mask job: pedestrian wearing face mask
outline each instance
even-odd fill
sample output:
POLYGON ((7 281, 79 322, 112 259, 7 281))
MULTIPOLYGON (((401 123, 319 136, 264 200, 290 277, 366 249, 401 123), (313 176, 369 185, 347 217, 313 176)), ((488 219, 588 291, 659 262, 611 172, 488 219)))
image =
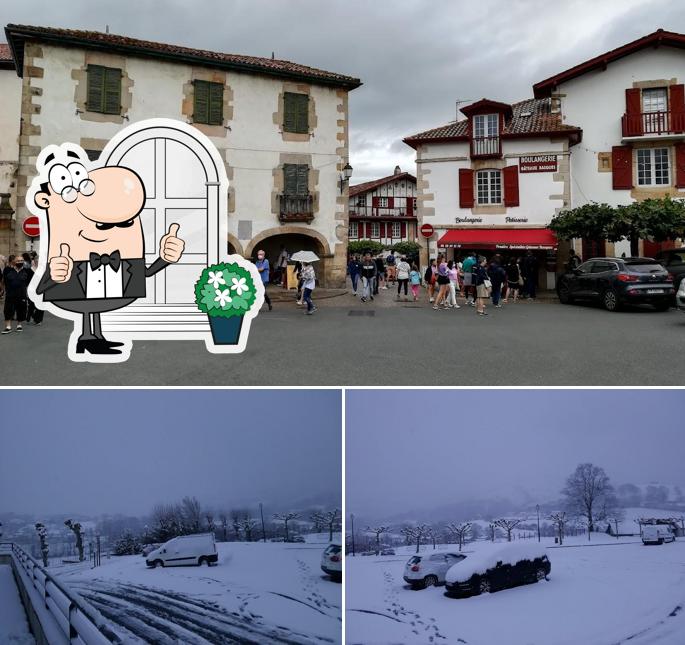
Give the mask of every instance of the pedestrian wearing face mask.
POLYGON ((272 304, 269 296, 267 292, 267 286, 269 282, 270 267, 268 259, 266 259, 264 250, 260 249, 257 253, 257 260, 255 264, 260 274, 264 287, 264 299, 268 306, 268 310, 272 311, 272 304))
POLYGON ((23 329, 22 324, 26 318, 27 298, 27 288, 30 281, 32 273, 24 267, 24 259, 20 256, 10 255, 7 266, 3 272, 3 279, 5 287, 5 295, 4 314, 5 326, 1 334, 7 334, 12 332, 11 322, 15 317, 17 322, 16 331, 20 333, 23 329))

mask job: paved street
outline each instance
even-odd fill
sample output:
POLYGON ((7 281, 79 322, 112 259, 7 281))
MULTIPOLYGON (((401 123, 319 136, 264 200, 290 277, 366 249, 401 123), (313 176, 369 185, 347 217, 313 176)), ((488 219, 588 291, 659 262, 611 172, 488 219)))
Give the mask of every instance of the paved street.
POLYGON ((675 310, 660 314, 649 310, 609 313, 593 306, 563 306, 554 302, 508 304, 501 309, 489 308, 489 317, 478 317, 472 308, 436 312, 425 303, 395 303, 391 291, 381 292, 380 302, 363 305, 350 294, 319 301, 320 309, 310 318, 292 303, 276 303, 272 312, 265 311, 254 321, 247 351, 240 355, 213 355, 205 351, 203 342, 135 341, 129 362, 105 366, 70 363, 65 352, 71 323, 48 316, 41 327, 30 326, 23 332, 0 337, 0 384, 16 386, 53 385, 60 386, 138 386, 161 385, 184 386, 280 385, 293 386, 341 385, 352 386, 404 385, 452 386, 475 385, 632 385, 684 385, 685 315, 675 310))

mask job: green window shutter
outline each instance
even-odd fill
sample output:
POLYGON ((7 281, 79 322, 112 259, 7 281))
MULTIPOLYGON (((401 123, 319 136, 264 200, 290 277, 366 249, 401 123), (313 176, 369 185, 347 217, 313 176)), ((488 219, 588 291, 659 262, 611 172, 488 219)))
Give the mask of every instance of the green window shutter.
POLYGON ((284 122, 283 127, 285 132, 302 133, 309 133, 308 111, 309 101, 309 96, 305 94, 286 92, 284 95, 284 122))
POLYGON ((87 70, 87 103, 86 107, 88 111, 97 112, 102 112, 104 108, 103 102, 105 79, 105 67, 93 65, 88 65, 87 70))
POLYGON ((213 83, 209 83, 209 100, 208 123, 211 125, 223 125, 223 94, 224 88, 223 84, 211 82, 213 83))
POLYGON ((287 195, 293 195, 297 194, 298 182, 298 166, 294 164, 284 164, 283 168, 284 176, 284 193, 287 195))
POLYGON ((121 114, 121 77, 122 73, 120 69, 110 68, 105 68, 105 74, 103 108, 103 112, 107 114, 121 114))
POLYGON ((296 166, 297 170, 297 195, 307 195, 309 191, 308 190, 308 181, 309 169, 307 165, 302 164, 296 166))
POLYGON ((194 104, 193 121, 199 123, 203 123, 207 124, 209 121, 209 106, 210 98, 209 83, 205 81, 196 80, 193 82, 194 88, 194 104))

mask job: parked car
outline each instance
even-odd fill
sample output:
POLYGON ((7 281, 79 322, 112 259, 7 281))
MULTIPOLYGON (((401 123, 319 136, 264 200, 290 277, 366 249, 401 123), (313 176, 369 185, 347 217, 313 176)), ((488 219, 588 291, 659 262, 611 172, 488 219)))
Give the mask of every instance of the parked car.
POLYGON ((418 554, 411 557, 405 565, 404 576, 404 580, 408 583, 415 589, 422 589, 430 586, 434 586, 445 582, 445 575, 450 568, 457 563, 466 558, 466 556, 457 552, 432 552, 429 554, 418 554))
POLYGON ((665 542, 675 542, 675 536, 671 527, 662 524, 660 525, 644 525, 642 532, 642 541, 644 545, 655 544, 661 545, 665 542))
POLYGON ((324 551, 322 555, 321 565, 321 569, 334 580, 340 580, 342 577, 342 549, 340 544, 330 544, 324 551))
POLYGON ((659 311, 665 311, 672 305, 675 292, 673 284, 673 278, 666 269, 654 260, 649 258, 618 258, 606 257, 590 259, 576 268, 561 275, 557 281, 557 293, 561 303, 568 304, 581 300, 590 300, 598 302, 610 311, 617 311, 624 305, 650 304, 659 311))
POLYGON ((303 536, 297 535, 292 537, 288 540, 292 543, 305 543, 305 539, 303 536))
POLYGON ((655 257, 655 261, 662 265, 673 277, 674 287, 676 291, 681 284, 685 275, 685 248, 677 248, 658 252, 655 257))
POLYGON ((454 597, 468 596, 497 591, 525 584, 538 582, 547 578, 552 568, 544 548, 538 545, 507 543, 508 544, 483 549, 451 567, 445 576, 446 584, 446 595, 454 597))
POLYGON ((679 288, 676 295, 676 307, 681 311, 685 312, 685 280, 682 280, 679 288))
POLYGON ((161 546, 161 544, 159 543, 155 543, 151 544, 147 544, 142 547, 142 551, 141 552, 143 556, 143 557, 147 557, 150 553, 161 546))
POLYGON ((218 562, 218 556, 215 541, 214 533, 206 533, 175 537, 149 553, 146 559, 147 567, 168 566, 200 565, 205 564, 209 566, 218 562))
POLYGON ((396 554, 394 549, 390 548, 385 548, 381 550, 380 555, 384 556, 388 556, 392 555, 393 556, 396 554))

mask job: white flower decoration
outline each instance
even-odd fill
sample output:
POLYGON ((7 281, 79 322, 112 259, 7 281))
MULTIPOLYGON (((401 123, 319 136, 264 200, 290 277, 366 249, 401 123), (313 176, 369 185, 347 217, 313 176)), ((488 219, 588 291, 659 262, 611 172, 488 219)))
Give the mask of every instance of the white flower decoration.
POLYGON ((210 271, 208 281, 216 290, 221 285, 225 285, 226 283, 222 271, 214 272, 210 271))
POLYGON ((232 284, 231 289, 236 291, 237 295, 241 296, 243 292, 247 292, 249 289, 246 283, 246 278, 243 277, 239 279, 235 278, 232 278, 232 284))
POLYGON ((227 289, 223 291, 217 289, 215 290, 216 296, 214 301, 219 303, 222 308, 228 303, 232 303, 232 299, 230 296, 230 291, 227 289))

